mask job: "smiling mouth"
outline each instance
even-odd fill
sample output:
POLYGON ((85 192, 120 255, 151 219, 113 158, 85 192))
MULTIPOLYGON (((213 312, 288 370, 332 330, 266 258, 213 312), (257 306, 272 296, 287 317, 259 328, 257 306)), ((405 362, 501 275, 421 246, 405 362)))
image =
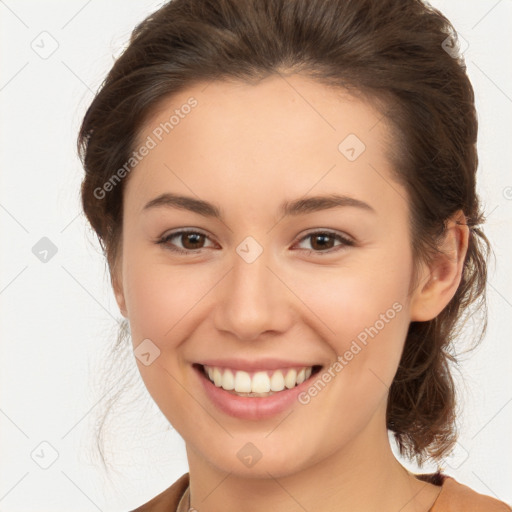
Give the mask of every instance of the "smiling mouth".
POLYGON ((289 368, 263 371, 249 372, 228 368, 198 364, 193 365, 211 382, 216 386, 232 394, 245 397, 267 397, 294 388, 310 378, 321 370, 322 365, 316 365, 305 367, 289 368))

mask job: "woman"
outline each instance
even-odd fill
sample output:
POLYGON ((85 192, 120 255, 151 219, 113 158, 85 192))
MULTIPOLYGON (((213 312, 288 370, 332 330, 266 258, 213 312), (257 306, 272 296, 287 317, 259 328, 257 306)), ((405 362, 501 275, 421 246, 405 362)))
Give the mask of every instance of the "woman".
POLYGON ((394 458, 387 435, 392 432, 402 454, 412 459, 441 461, 455 445, 455 392, 449 369, 452 340, 472 306, 485 305, 487 239, 478 226, 484 221, 475 189, 477 126, 473 90, 456 50, 453 28, 440 13, 417 0, 242 0, 172 0, 140 24, 85 115, 78 142, 86 174, 82 187, 83 208, 104 249, 119 310, 129 322, 134 352, 144 384, 166 418, 185 440, 190 471, 154 499, 136 510, 213 510, 417 511, 510 511, 507 504, 479 494, 442 473, 417 475, 408 471, 394 458))

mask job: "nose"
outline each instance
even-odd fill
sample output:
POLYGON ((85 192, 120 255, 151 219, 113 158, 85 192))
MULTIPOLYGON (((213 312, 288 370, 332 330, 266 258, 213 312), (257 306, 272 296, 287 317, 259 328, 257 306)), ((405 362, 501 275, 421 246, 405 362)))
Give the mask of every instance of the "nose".
POLYGON ((293 309, 290 301, 293 295, 279 277, 279 272, 272 263, 267 251, 263 251, 253 262, 235 252, 231 270, 222 281, 222 285, 217 290, 215 317, 215 326, 220 331, 229 332, 240 340, 253 341, 271 333, 275 334, 285 332, 293 323, 293 309))

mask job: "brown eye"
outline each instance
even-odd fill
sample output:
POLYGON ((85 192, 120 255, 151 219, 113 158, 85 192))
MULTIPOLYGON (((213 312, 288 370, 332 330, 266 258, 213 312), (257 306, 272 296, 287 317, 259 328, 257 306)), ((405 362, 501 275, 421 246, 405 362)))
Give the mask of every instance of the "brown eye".
POLYGON ((312 244, 313 249, 318 250, 328 249, 332 248, 335 241, 334 237, 328 234, 315 234, 311 236, 312 244))
POLYGON ((301 239, 299 243, 303 243, 305 241, 310 240, 310 245, 311 249, 307 248, 303 248, 309 252, 307 253, 327 254, 335 252, 348 246, 353 246, 354 242, 349 238, 335 232, 328 232, 318 231, 310 233, 301 239), (336 244, 337 240, 341 243, 336 244))
POLYGON ((184 248, 187 249, 192 249, 190 250, 201 248, 201 244, 204 243, 205 235, 198 233, 184 233, 180 235, 180 239, 184 248))
POLYGON ((208 236, 200 232, 194 231, 187 231, 181 230, 164 236, 156 242, 158 244, 162 244, 168 249, 175 252, 185 254, 194 254, 195 252, 207 247, 204 245, 206 240, 208 240, 208 236))

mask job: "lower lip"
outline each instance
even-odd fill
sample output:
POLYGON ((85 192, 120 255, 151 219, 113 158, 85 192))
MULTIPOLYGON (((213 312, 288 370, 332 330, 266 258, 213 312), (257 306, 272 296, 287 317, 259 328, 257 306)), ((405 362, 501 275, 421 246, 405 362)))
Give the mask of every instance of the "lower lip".
POLYGON ((224 413, 237 418, 251 420, 260 420, 274 416, 285 411, 298 401, 297 397, 301 392, 309 387, 311 379, 318 374, 313 374, 310 378, 293 388, 281 391, 267 397, 244 397, 233 394, 217 386, 208 379, 201 368, 194 366, 194 369, 198 375, 206 393, 212 402, 224 413))

